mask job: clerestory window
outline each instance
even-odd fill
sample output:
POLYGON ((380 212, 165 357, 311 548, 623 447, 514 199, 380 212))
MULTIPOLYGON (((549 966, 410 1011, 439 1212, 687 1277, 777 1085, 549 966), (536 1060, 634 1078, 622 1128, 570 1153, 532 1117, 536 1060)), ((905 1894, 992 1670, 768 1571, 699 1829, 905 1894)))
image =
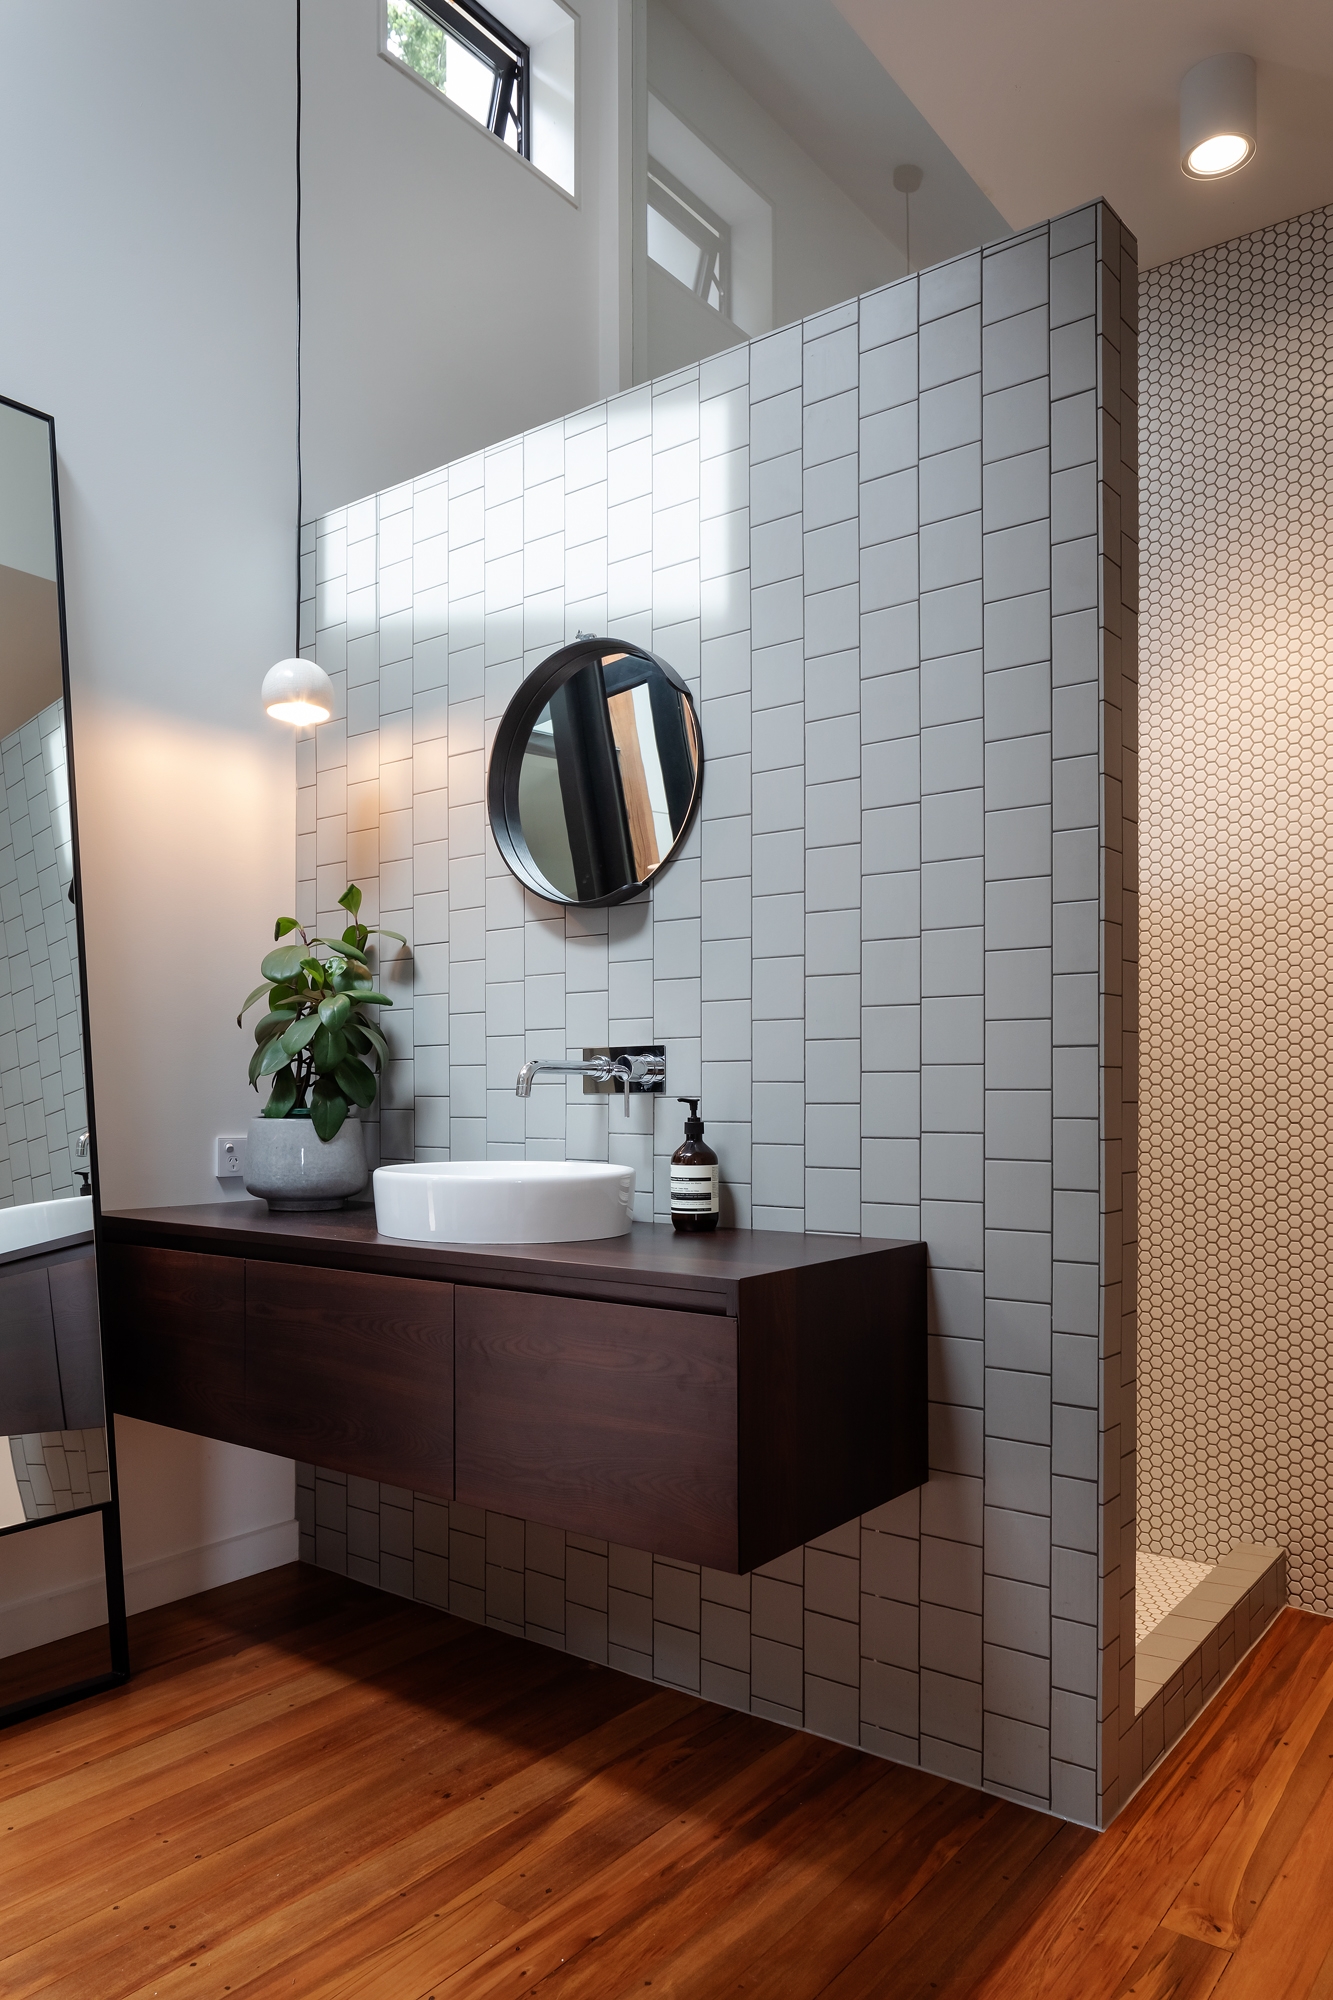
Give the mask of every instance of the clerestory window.
POLYGON ((647 253, 649 258, 690 289, 704 303, 726 317, 731 317, 731 230, 727 222, 655 159, 649 158, 647 188, 647 253))
POLYGON ((479 4, 457 5, 454 0, 387 0, 386 51, 524 158, 531 158, 530 79, 530 48, 479 4))

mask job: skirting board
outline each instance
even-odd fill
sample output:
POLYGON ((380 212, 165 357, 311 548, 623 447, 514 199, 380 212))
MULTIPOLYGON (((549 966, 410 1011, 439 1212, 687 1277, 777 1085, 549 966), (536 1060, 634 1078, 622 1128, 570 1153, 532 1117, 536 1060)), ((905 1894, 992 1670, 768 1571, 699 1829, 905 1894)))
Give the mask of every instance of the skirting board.
MULTIPOLYGON (((295 1519, 273 1524, 197 1548, 189 1549, 126 1568, 125 1576, 127 1608, 131 1615, 298 1559, 298 1529, 295 1519)), ((0 1657, 18 1653, 105 1623, 107 1615, 104 1582, 100 1574, 53 1592, 36 1594, 5 1604, 0 1657)))

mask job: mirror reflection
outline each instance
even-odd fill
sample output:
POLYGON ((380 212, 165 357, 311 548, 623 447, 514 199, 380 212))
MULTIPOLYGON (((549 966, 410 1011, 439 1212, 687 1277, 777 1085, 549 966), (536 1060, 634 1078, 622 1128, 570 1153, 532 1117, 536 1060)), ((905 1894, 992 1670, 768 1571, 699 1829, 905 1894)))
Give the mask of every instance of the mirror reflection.
POLYGON ((111 1501, 98 1326, 78 945, 72 896, 73 856, 50 425, 45 418, 0 401, 0 1429, 0 1530, 111 1501))
POLYGON ((687 825, 700 787, 700 744, 689 693, 654 658, 630 650, 610 650, 593 656, 557 685, 531 725, 521 749, 517 789, 518 829, 537 877, 532 886, 572 904, 604 901, 643 887, 670 854, 687 825))

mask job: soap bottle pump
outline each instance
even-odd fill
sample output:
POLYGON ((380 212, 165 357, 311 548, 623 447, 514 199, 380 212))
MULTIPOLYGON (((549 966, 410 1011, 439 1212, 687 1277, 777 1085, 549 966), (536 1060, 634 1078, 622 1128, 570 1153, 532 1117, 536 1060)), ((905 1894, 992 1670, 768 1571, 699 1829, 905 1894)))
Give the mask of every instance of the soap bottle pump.
POLYGON ((681 1097, 677 1100, 689 1106, 684 1140, 672 1156, 670 1171, 670 1202, 672 1223, 675 1230, 690 1233, 716 1230, 719 1222, 719 1168, 717 1154, 703 1142, 704 1123, 698 1114, 698 1098, 681 1097))

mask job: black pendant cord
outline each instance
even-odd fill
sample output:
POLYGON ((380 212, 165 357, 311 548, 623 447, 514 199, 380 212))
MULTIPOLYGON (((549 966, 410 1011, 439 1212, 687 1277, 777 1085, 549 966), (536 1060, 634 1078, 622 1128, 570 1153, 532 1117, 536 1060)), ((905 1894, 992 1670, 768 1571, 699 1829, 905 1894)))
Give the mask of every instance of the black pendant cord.
POLYGON ((302 0, 295 0, 296 120, 296 156, 295 161, 296 211, 296 380, 297 517, 296 526, 296 630, 294 657, 300 658, 301 649, 300 630, 302 587, 303 485, 302 430, 302 172, 301 151, 302 129, 302 0))

